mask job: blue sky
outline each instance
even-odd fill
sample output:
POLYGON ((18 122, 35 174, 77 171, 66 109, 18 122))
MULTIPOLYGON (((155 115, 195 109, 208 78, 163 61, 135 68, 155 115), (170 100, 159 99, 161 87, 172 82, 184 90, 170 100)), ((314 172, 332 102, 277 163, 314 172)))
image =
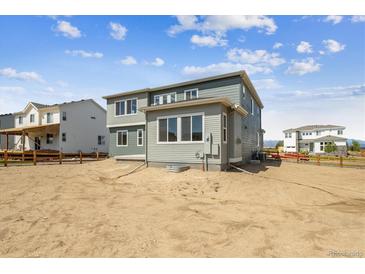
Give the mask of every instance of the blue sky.
POLYGON ((150 16, 0 16, 0 113, 20 111, 29 100, 41 103, 55 103, 86 98, 93 98, 105 107, 105 102, 101 96, 128 90, 155 86, 238 70, 245 69, 254 83, 265 106, 263 113, 263 126, 266 131, 266 139, 282 139, 282 129, 309 124, 339 124, 347 127, 347 137, 365 139, 365 17, 359 16, 150 16))

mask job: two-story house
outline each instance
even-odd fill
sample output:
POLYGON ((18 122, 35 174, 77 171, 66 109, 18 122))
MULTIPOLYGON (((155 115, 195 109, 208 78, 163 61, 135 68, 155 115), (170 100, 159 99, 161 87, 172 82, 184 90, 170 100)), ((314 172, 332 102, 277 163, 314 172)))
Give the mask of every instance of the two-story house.
MULTIPOLYGON (((8 114, 0 114, 0 130, 12 128, 14 127, 14 115, 10 113, 8 114)), ((0 150, 5 150, 7 146, 8 147, 13 147, 14 145, 14 138, 6 139, 6 136, 0 134, 0 150)))
POLYGON ((261 112, 263 105, 253 85, 244 70, 232 73, 179 83, 163 86, 119 93, 103 97, 107 102, 107 126, 110 131, 110 141, 109 154, 119 159, 144 159, 148 165, 164 165, 172 163, 180 163, 187 164, 192 167, 205 167, 211 169, 222 170, 226 169, 229 163, 249 161, 253 155, 262 149, 264 131, 261 127, 261 112))
POLYGON ((109 133, 106 127, 106 110, 103 108, 92 99, 84 100, 51 105, 46 105, 33 102, 29 102, 22 111, 14 113, 14 127, 6 129, 0 130, 1 135, 14 139, 14 146, 7 149, 24 150, 53 150, 73 153, 80 151, 87 153, 96 151, 103 152, 108 152, 109 133))
POLYGON ((283 131, 284 135, 284 152, 302 152, 304 151, 315 154, 325 153, 324 147, 329 143, 333 143, 336 144, 337 152, 341 154, 347 151, 346 139, 343 132, 345 128, 344 126, 328 125, 309 125, 300 127, 288 129, 283 131))

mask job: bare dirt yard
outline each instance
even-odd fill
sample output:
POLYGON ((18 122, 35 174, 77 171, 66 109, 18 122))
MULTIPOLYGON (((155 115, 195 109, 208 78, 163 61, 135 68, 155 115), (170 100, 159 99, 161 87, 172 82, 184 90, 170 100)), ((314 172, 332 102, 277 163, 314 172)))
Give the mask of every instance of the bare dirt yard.
POLYGON ((117 177, 128 172, 141 163, 126 162, 118 163, 111 159, 103 161, 77 164, 0 167, 0 257, 330 257, 338 251, 344 256, 365 255, 365 171, 357 169, 315 166, 291 163, 267 163, 259 167, 248 167, 255 175, 233 172, 204 172, 192 169, 182 173, 169 173, 163 168, 143 168, 125 177, 117 177))

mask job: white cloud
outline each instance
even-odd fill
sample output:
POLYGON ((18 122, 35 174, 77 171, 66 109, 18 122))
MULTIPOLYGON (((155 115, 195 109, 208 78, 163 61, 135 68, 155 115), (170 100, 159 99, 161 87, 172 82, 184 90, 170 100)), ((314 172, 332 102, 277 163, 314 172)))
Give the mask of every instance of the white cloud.
POLYGON ((123 65, 133 65, 137 64, 137 60, 132 56, 126 56, 125 58, 120 61, 123 65))
POLYGON ((11 93, 9 92, 16 93, 22 93, 26 90, 22 87, 18 86, 0 86, 0 92, 7 92, 11 93))
POLYGON ((365 15, 359 15, 355 16, 352 16, 351 18, 351 22, 355 23, 364 22, 365 22, 365 15))
POLYGON ((109 25, 111 29, 110 35, 115 39, 118 40, 124 40, 126 36, 128 29, 124 26, 118 23, 110 22, 109 25))
POLYGON ((151 65, 159 67, 159 66, 163 66, 165 63, 166 62, 162 59, 158 57, 156 57, 154 61, 150 63, 151 65))
POLYGON ((201 47, 206 46, 208 47, 225 46, 227 45, 227 40, 223 39, 221 36, 217 36, 209 35, 204 36, 196 35, 196 34, 191 37, 191 43, 196 44, 196 45, 201 47))
POLYGON ((301 41, 299 45, 298 45, 296 49, 298 53, 311 53, 312 51, 312 47, 310 43, 305 41, 301 41))
POLYGON ((266 78, 268 79, 263 79, 253 80, 254 85, 257 90, 269 90, 278 89, 282 87, 277 81, 276 79, 266 78))
POLYGON ((228 62, 222 62, 220 63, 212 64, 205 66, 185 66, 182 71, 183 75, 205 76, 219 74, 228 73, 234 71, 245 70, 248 74, 263 73, 270 73, 271 69, 265 67, 257 66, 250 64, 244 64, 228 62))
POLYGON ((258 50, 252 51, 248 49, 244 49, 234 48, 227 52, 227 57, 230 61, 243 63, 254 64, 258 64, 263 66, 274 67, 278 66, 284 63, 285 63, 285 59, 281 58, 279 53, 271 53, 265 50, 258 50))
POLYGON ((321 64, 317 63, 316 62, 313 58, 307 58, 299 61, 297 60, 293 60, 292 59, 291 64, 286 71, 286 73, 291 74, 303 75, 309 73, 317 72, 321 70, 320 69, 321 64))
POLYGON ((78 56, 84 58, 95 58, 99 59, 103 57, 103 53, 98 52, 94 52, 81 50, 66 50, 65 53, 72 56, 78 56))
POLYGON ((321 50, 319 52, 320 55, 324 55, 325 53, 325 51, 321 50))
POLYGON ((64 81, 60 80, 59 79, 56 83, 57 85, 63 88, 68 87, 68 83, 64 81))
POLYGON ((17 72, 15 69, 11 68, 2 68, 4 69, 0 69, 0 76, 2 76, 11 79, 23 80, 27 81, 31 81, 44 82, 44 81, 40 75, 35 72, 17 72))
POLYGON ((273 34, 278 29, 273 19, 266 16, 259 16, 229 15, 213 15, 197 17, 198 16, 187 15, 189 16, 177 16, 178 24, 172 26, 168 29, 168 33, 170 36, 174 36, 179 33, 186 31, 193 30, 205 33, 215 32, 214 33, 223 35, 227 31, 236 29, 247 30, 253 28, 257 28, 261 31, 265 31, 267 35, 268 34, 273 34))
POLYGON ((81 33, 79 29, 76 27, 71 25, 69 22, 65 21, 58 21, 57 24, 57 26, 54 31, 61 33, 64 37, 70 38, 72 39, 81 37, 81 33))
POLYGON ((278 42, 277 42, 273 45, 273 49, 277 49, 282 47, 284 45, 282 43, 278 42))
POLYGON ((334 25, 340 23, 342 21, 343 17, 343 16, 334 15, 331 15, 327 16, 324 20, 324 22, 330 22, 334 25))
POLYGON ((339 52, 343 50, 344 50, 346 45, 340 43, 334 40, 330 39, 326 40, 323 40, 322 42, 327 50, 328 52, 335 53, 339 52))

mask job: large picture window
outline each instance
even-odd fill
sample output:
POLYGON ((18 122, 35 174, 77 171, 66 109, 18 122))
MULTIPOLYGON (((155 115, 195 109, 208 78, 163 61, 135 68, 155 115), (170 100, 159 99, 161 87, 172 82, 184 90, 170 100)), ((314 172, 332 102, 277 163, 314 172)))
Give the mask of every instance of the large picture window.
POLYGON ((117 146, 128 146, 128 131, 126 130, 120 130, 122 131, 117 131, 117 146))
POLYGON ((119 101, 115 102, 115 116, 130 115, 136 114, 137 112, 137 99, 127 99, 129 100, 119 101))
POLYGON ((180 116, 161 118, 158 119, 158 143, 173 143, 196 142, 203 142, 203 114, 198 115, 180 116))

